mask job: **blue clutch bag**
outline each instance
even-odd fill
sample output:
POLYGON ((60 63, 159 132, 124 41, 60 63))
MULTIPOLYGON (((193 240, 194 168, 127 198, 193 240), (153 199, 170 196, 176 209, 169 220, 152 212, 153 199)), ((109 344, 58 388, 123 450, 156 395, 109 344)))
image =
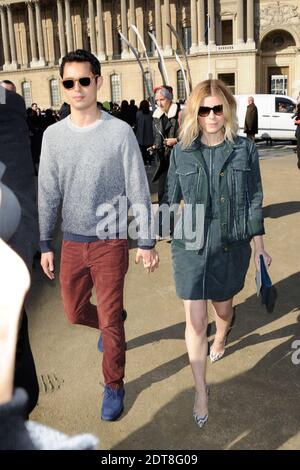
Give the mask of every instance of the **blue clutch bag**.
POLYGON ((272 285, 272 282, 265 265, 264 259, 262 255, 260 255, 260 270, 256 274, 257 295, 261 297, 261 303, 266 306, 267 313, 272 313, 274 309, 276 300, 278 295, 275 286, 272 285))

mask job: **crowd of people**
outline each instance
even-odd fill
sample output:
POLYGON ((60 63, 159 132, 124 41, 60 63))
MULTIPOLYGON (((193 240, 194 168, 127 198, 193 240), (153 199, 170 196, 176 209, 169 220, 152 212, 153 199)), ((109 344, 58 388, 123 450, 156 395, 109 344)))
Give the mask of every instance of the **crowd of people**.
MULTIPOLYGON (((6 440, 0 435, 1 446, 8 448, 33 448, 37 446, 23 423, 38 401, 38 384, 28 336, 27 319, 23 304, 29 285, 29 273, 37 244, 37 223, 39 219, 39 243, 43 273, 52 281, 57 275, 53 242, 54 230, 57 220, 62 220, 62 240, 59 278, 64 309, 70 323, 88 326, 99 331, 98 349, 103 352, 102 367, 105 389, 101 407, 101 419, 114 422, 124 411, 125 388, 124 384, 126 348, 124 322, 126 315, 123 298, 125 277, 128 269, 128 243, 127 226, 128 206, 138 218, 136 263, 142 262, 147 273, 153 273, 159 266, 154 219, 145 165, 152 164, 151 152, 155 152, 159 162, 153 179, 158 182, 159 205, 168 204, 172 218, 172 208, 184 202, 183 211, 191 210, 191 218, 180 218, 180 237, 176 225, 172 229, 171 249, 174 281, 178 297, 182 299, 186 322, 185 339, 195 385, 195 399, 190 413, 199 429, 207 423, 209 414, 208 406, 209 390, 206 377, 206 364, 208 351, 207 328, 207 303, 211 301, 215 312, 216 332, 209 354, 212 363, 221 360, 225 353, 226 341, 234 316, 234 296, 243 289, 253 248, 256 270, 261 256, 268 268, 272 261, 264 246, 264 227, 262 209, 263 196, 258 154, 254 140, 257 126, 253 100, 249 99, 249 115, 254 116, 252 126, 247 119, 247 138, 238 136, 235 98, 221 80, 210 79, 199 83, 189 96, 183 113, 174 101, 172 87, 162 85, 155 90, 156 110, 150 110, 148 101, 143 100, 138 109, 133 100, 122 102, 120 109, 97 100, 103 81, 100 63, 95 56, 83 49, 66 54, 60 65, 60 75, 67 99, 58 114, 50 110, 39 113, 36 102, 26 112, 23 99, 12 89, 5 89, 5 99, 0 107, 1 182, 0 213, 13 214, 4 207, 6 186, 14 193, 21 207, 21 223, 12 222, 13 228, 4 239, 18 256, 0 241, 0 256, 15 267, 18 274, 16 304, 12 304, 12 316, 8 322, 7 302, 0 299, 0 339, 5 337, 5 329, 11 328, 14 334, 6 345, 10 360, 6 367, 7 375, 6 385, 0 391, 0 429, 6 429, 6 440), (7 425, 15 414, 15 406, 19 408, 18 421, 23 420, 21 438, 15 440, 16 427, 7 425), (114 223, 107 228, 107 206, 113 207, 114 223), (34 170, 38 175, 38 218, 36 210, 34 170), (93 287, 96 293, 97 305, 90 302, 93 287), (19 393, 18 388, 25 389, 29 402, 19 393), (12 358, 16 348, 15 370, 12 358), (30 165, 32 153, 35 166, 30 165), (124 197, 127 204, 119 204, 124 197), (139 213, 141 204, 145 210, 139 213)), ((17 280, 4 275, 6 267, 1 263, 0 275, 10 286, 17 280)), ((89 437, 82 448, 92 448, 96 443, 89 437)), ((0 218, 0 239, 3 229, 4 219, 0 218)), ((0 369, 6 366, 0 361, 0 369)))

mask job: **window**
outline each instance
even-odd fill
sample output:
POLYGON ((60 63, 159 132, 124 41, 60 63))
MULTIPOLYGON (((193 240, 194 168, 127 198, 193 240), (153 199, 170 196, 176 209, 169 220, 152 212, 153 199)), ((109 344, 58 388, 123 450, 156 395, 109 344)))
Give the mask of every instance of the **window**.
POLYGON ((189 53, 189 51, 191 47, 191 27, 183 27, 182 30, 182 35, 183 45, 186 52, 189 53))
POLYGON ((287 93, 287 75, 271 75, 271 94, 279 94, 286 95, 287 93))
POLYGON ((54 107, 59 107, 60 103, 60 97, 59 88, 59 84, 57 79, 51 79, 50 82, 50 88, 51 106, 54 107))
MULTIPOLYGON (((151 91, 153 88, 153 83, 152 85, 151 75, 149 71, 148 71, 146 72, 145 73, 145 77, 147 83, 151 91)), ((147 89, 145 85, 144 78, 143 80, 144 98, 145 99, 149 99, 149 94, 147 89)))
POLYGON ((233 73, 222 73, 218 74, 218 79, 222 80, 225 83, 232 93, 233 94, 235 94, 235 74, 233 73))
POLYGON ((221 23, 221 29, 222 39, 221 44, 224 45, 232 45, 233 43, 233 33, 232 20, 222 20, 221 23))
POLYGON ((24 99, 26 108, 31 107, 32 100, 31 97, 31 92, 30 83, 26 81, 25 80, 22 84, 22 95, 24 99))
POLYGON ((184 79, 183 75, 182 70, 178 70, 180 71, 177 71, 177 86, 178 100, 186 101, 186 91, 184 79))
POLYGON ((120 80, 120 76, 116 74, 112 74, 110 78, 111 84, 111 101, 114 103, 121 103, 121 93, 120 80))
POLYGON ((287 98, 275 98, 275 111, 281 113, 291 113, 295 112, 295 105, 292 101, 287 98))

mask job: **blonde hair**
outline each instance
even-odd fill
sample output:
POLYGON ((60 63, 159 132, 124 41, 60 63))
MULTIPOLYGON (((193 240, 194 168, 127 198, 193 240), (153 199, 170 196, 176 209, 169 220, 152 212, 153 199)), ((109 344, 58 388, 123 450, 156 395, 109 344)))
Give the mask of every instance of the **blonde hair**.
POLYGON ((183 149, 189 147, 196 138, 202 134, 202 130, 198 120, 198 111, 201 103, 204 98, 212 96, 218 97, 221 101, 223 105, 224 125, 224 138, 233 141, 238 131, 238 124, 236 112, 236 102, 234 97, 228 88, 221 80, 212 79, 200 82, 194 89, 189 97, 183 113, 183 121, 181 126, 179 138, 183 149))

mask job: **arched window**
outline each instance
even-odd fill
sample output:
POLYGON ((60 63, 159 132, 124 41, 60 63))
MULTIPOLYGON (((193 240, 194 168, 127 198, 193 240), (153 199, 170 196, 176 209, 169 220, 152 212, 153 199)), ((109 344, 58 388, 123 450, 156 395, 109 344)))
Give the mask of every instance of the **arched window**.
MULTIPOLYGON (((148 84, 150 90, 152 90, 153 86, 151 78, 151 75, 149 71, 146 71, 145 73, 145 77, 146 81, 148 84)), ((144 99, 149 99, 149 94, 147 89, 145 85, 144 78, 143 79, 143 83, 144 95, 144 99)))
POLYGON ((116 74, 112 74, 110 78, 111 84, 111 101, 114 103, 121 103, 121 93, 120 76, 116 74))
POLYGON ((50 82, 50 88, 51 106, 54 107, 59 107, 60 103, 61 99, 60 101, 59 84, 59 83, 57 79, 51 79, 50 82))
POLYGON ((24 99, 26 108, 31 107, 32 100, 31 95, 31 90, 30 83, 26 81, 25 80, 22 84, 22 95, 24 99))
POLYGON ((177 84, 178 100, 180 100, 185 101, 187 97, 186 96, 186 91, 184 79, 183 75, 182 70, 178 70, 180 71, 177 71, 177 84))

